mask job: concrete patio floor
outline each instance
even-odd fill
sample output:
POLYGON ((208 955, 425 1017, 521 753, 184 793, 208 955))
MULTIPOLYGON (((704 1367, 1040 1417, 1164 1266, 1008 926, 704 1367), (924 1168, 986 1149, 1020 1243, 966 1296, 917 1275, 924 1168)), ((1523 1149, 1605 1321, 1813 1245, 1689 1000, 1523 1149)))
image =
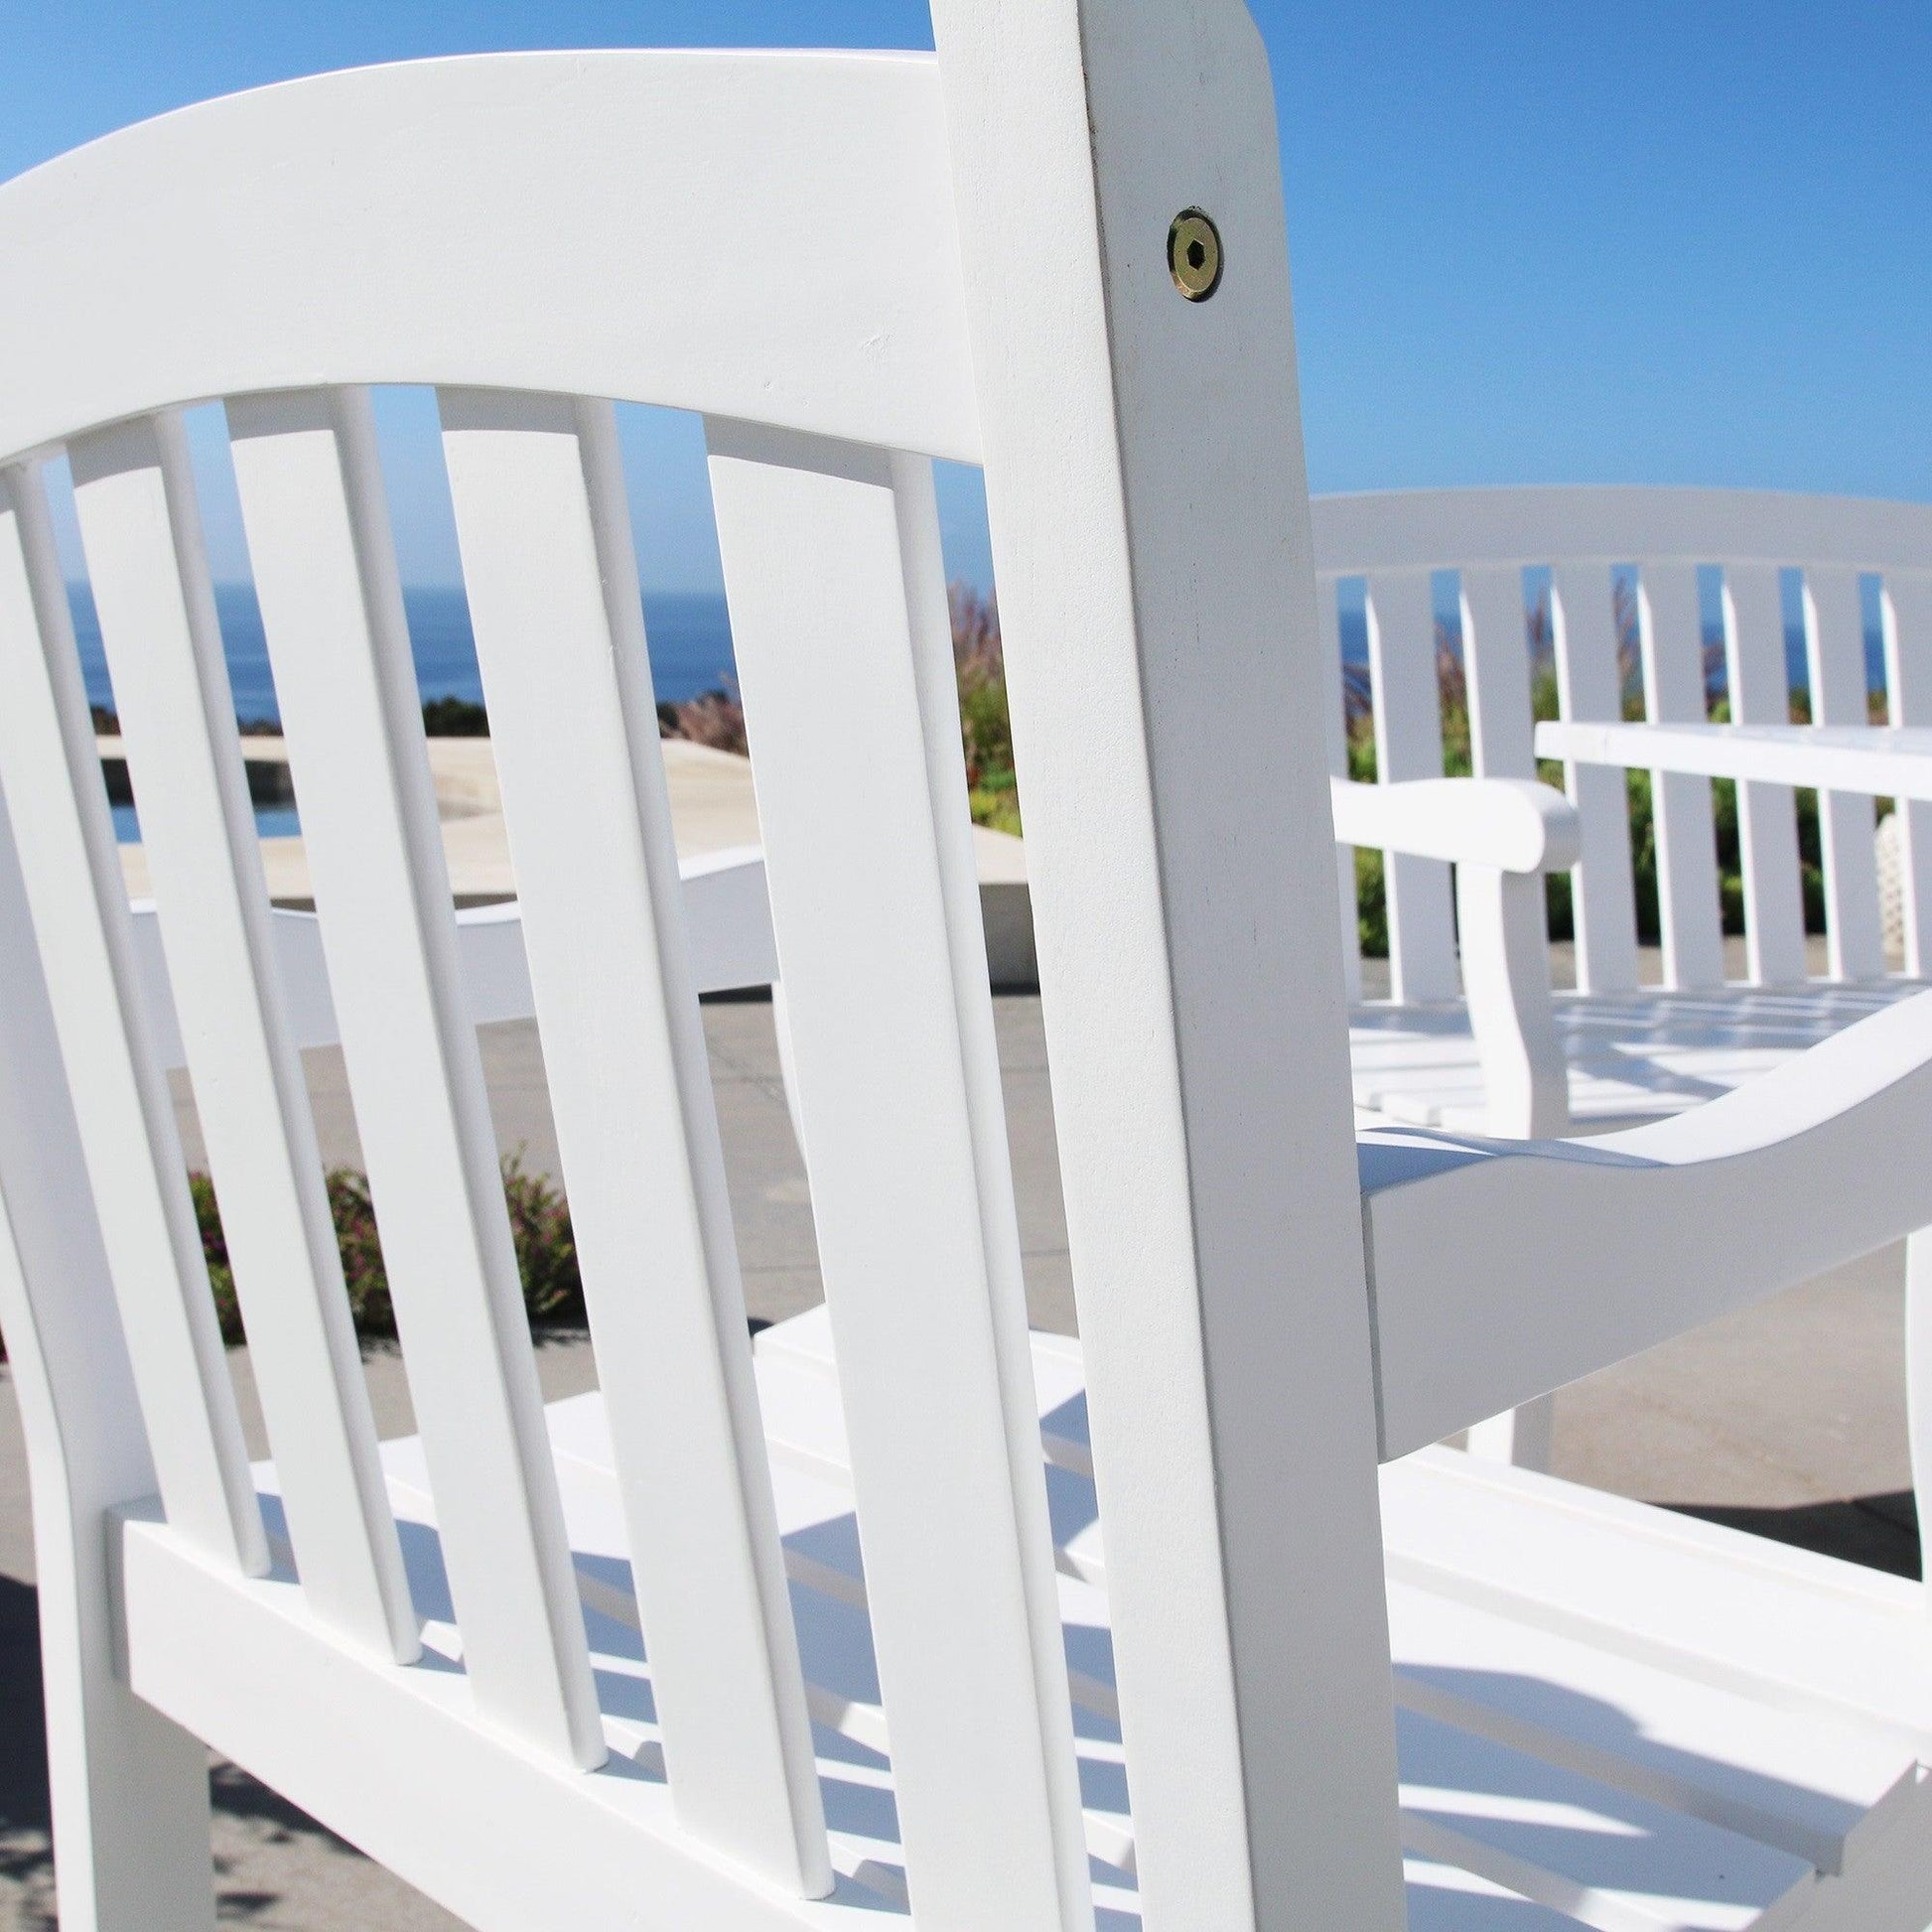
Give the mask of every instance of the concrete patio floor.
MULTIPOLYGON (((1562 1392, 1556 1410, 1558 1472, 1633 1496, 1683 1507, 1906 1574, 1916 1574, 1902 1387, 1902 1257, 1894 1248, 1562 1392)), ((704 1009, 751 1313, 772 1320, 813 1305, 820 1291, 806 1183, 784 1107, 767 1002, 713 1002, 704 1009)), ((458 1923, 231 1766, 216 1762, 214 1843, 223 1922, 282 1932, 426 1932, 458 1923)), ((32 1553, 22 1449, 11 1384, 0 1367, 0 1929, 41 1932, 52 1920, 32 1553)), ((1032 1318, 1038 1326, 1071 1333, 1075 1324, 1037 998, 1012 995, 996 1001, 1032 1318)), ((499 1145, 554 1174, 557 1157, 533 1027, 525 1023, 483 1030, 499 1145)), ((356 1164, 355 1132, 339 1053, 306 1056, 325 1159, 356 1164)), ((406 1434, 412 1426, 400 1357, 379 1345, 364 1356, 380 1430, 406 1434)), ((591 1387, 595 1369, 582 1336, 556 1335, 537 1350, 539 1374, 551 1398, 591 1387)), ((244 1349, 232 1357, 255 1453, 265 1452, 244 1349)), ((186 1084, 176 1089, 192 1161, 201 1156, 186 1084)))

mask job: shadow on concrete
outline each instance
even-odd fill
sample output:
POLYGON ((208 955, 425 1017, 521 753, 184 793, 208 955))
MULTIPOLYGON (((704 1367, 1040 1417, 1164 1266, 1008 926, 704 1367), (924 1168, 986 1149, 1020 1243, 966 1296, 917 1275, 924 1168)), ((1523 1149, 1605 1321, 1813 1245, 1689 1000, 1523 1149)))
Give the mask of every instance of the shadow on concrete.
POLYGON ((39 1915, 39 1902, 51 1893, 49 1793, 41 1690, 41 1662, 36 1589, 8 1576, 0 1576, 0 1704, 8 1714, 0 1739, 0 1884, 20 1898, 29 1929, 53 1922, 39 1915))
POLYGON ((1681 1513, 1916 1581, 1921 1577, 1920 1547, 1913 1495, 1907 1491, 1811 1504, 1772 1508, 1691 1505, 1672 1505, 1681 1513))

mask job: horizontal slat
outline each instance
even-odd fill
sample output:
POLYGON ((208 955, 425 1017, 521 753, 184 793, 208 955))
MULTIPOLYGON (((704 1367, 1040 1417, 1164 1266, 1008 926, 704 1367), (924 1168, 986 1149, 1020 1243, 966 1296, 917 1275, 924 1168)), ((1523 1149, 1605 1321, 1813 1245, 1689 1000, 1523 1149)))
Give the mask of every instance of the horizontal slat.
POLYGON ((1830 563, 1870 570, 1932 568, 1932 504, 1767 491, 1639 485, 1401 490, 1315 497, 1312 504, 1316 566, 1322 571, 1356 575, 1373 569, 1424 570, 1490 564, 1529 566, 1591 562, 1606 566, 1644 559, 1711 564, 1750 561, 1779 565, 1830 563))
POLYGON ((134 943, 47 502, 37 469, 0 470, 0 664, 9 696, 0 709, 0 770, 11 798, 34 805, 16 812, 16 838, 69 1086, 150 1445, 171 1525, 200 1550, 259 1574, 270 1562, 213 1310, 170 1093, 147 1036, 134 943))
POLYGON ((229 96, 146 123, 66 155, 0 189, 0 249, 13 287, 34 293, 0 310, 0 458, 164 404, 317 383, 467 383, 587 394, 717 411, 975 462, 978 438, 939 78, 929 55, 613 51, 503 54, 359 69, 229 96), (864 210, 866 273, 829 240, 864 210))
POLYGON ((1367 1133, 1359 1149, 1372 1267, 1385 1460, 1406 1452, 1932 1223, 1932 995, 1922 994, 1876 1014, 1737 1091, 1669 1121, 1587 1141, 1517 1143, 1367 1133))
POLYGON ((1932 728, 1833 727, 1732 725, 1614 725, 1547 723, 1537 728, 1537 747, 1542 756, 1603 765, 1662 769, 1737 779, 1932 801, 1932 728))

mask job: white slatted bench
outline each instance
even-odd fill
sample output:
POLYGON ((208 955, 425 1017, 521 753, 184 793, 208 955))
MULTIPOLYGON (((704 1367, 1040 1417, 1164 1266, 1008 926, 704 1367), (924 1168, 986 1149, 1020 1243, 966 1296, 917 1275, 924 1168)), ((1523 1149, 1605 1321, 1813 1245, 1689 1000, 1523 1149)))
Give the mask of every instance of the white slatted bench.
MULTIPOLYGON (((1569 1070, 1569 1115, 1581 1123, 1669 1114, 1730 1089, 1845 1026, 1932 983, 1929 806, 1904 811, 1905 959, 1890 970, 1881 943, 1870 787, 1809 769, 1797 753, 1780 779, 1745 782, 1739 802, 1746 953, 1744 979, 1726 980, 1707 765, 1647 761, 1629 726, 1612 760, 1586 726, 1620 725, 1623 705, 1610 572, 1634 566, 1640 666, 1647 717, 1655 728, 1702 725, 1707 717, 1699 566, 1719 568, 1726 687, 1739 725, 1788 724, 1783 571, 1798 571, 1814 718, 1822 728, 1867 724, 1862 577, 1878 579, 1891 725, 1920 724, 1932 665, 1932 506, 1764 492, 1657 487, 1411 490, 1314 500, 1322 618, 1338 654, 1337 591, 1343 580, 1363 579, 1380 778, 1405 781, 1442 771, 1432 573, 1456 573, 1475 772, 1527 779, 1538 756, 1566 759, 1566 784, 1581 821, 1582 856, 1573 873, 1578 990, 1556 994, 1552 1023, 1569 1070), (1664 984, 1641 987, 1623 773, 1605 763, 1652 769, 1664 984), (1807 967, 1792 785, 1820 783, 1829 964, 1820 978, 1807 967), (1524 571, 1547 571, 1561 724, 1532 727, 1524 571)), ((1392 855, 1386 870, 1393 1001, 1355 1016, 1356 1096, 1364 1106, 1420 1124, 1506 1128, 1460 1009, 1447 867, 1392 855)), ((1522 894, 1513 943, 1529 956, 1545 948, 1541 898, 1522 894)), ((1533 1043, 1545 1037, 1542 1015, 1526 1009, 1521 1023, 1533 1043)), ((1562 1131, 1562 1118, 1545 1110, 1536 1131, 1562 1131)), ((1330 759, 1342 768, 1337 709, 1330 759)))
POLYGON ((1601 1145, 1354 1133, 1272 87, 1252 24, 1235 0, 943 0, 936 56, 536 54, 372 69, 237 96, 131 130, 0 189, 0 262, 32 297, 0 311, 0 1301, 31 1447, 62 1921, 81 1932, 211 1926, 205 1746, 215 1745, 479 1928, 1092 1928, 1922 1926, 1932 1915, 1921 1592, 1530 1475, 1412 1450, 1932 1217, 1932 1002, 1894 1007, 1727 1100, 1601 1145), (704 411, 827 1309, 749 1343, 696 996, 702 977, 670 829, 610 397, 704 411), (529 1357, 475 1033, 488 922, 456 918, 442 862, 366 384, 439 379, 443 432, 601 1393, 543 1411, 529 1357), (1028 1338, 928 459, 985 464, 1007 634, 1080 1343, 1028 1338), (173 1014, 221 1202, 273 1461, 245 1461, 76 664, 42 471, 65 451, 141 808, 173 1014), (179 408, 222 399, 319 907, 313 927, 275 920, 262 883, 179 408), (420 1432, 378 1446, 355 1356, 296 1048, 341 1035, 420 1432), (865 207, 867 255, 823 245, 865 207))

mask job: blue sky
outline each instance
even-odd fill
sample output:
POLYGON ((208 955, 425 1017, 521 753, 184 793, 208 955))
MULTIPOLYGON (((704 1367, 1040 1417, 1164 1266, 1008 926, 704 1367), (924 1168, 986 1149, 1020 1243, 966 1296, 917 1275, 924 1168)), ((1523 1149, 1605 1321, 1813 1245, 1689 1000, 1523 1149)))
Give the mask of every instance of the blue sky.
MULTIPOLYGON (((1920 0, 1864 0, 1839 9, 1795 0, 1466 0, 1458 6, 1395 0, 1257 0, 1280 99, 1311 483, 1318 490, 1469 483, 1591 481, 1715 483, 1932 498, 1932 151, 1925 134, 1932 13, 1920 0)), ((929 45, 928 17, 918 0, 315 0, 215 5, 209 0, 0 0, 0 177, 117 126, 208 95, 328 68, 432 54, 544 45, 710 44, 929 45)), ((636 411, 625 426, 645 573, 663 588, 705 588, 717 580, 693 426, 636 411)), ((397 397, 384 410, 407 570, 422 581, 450 578, 455 564, 425 399, 397 397)), ((988 570, 974 478, 943 480, 952 566, 981 581, 988 570)), ((212 507, 217 566, 240 552, 220 501, 212 507)))

